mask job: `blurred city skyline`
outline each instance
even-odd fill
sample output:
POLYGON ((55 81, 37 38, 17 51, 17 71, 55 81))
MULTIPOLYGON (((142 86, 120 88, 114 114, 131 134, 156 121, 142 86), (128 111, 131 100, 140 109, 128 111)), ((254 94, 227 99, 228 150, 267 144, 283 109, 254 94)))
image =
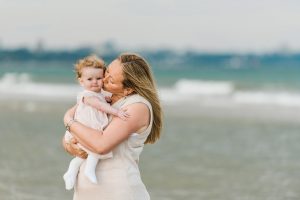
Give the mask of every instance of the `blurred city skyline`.
POLYGON ((16 1, 0 0, 0 22, 1 26, 0 41, 0 48, 18 48, 23 47, 34 48, 41 47, 47 49, 71 49, 86 46, 98 46, 110 42, 117 45, 122 49, 156 49, 189 50, 207 52, 270 52, 276 51, 289 52, 300 52, 300 28, 298 20, 300 16, 299 10, 300 2, 295 0, 282 1, 278 0, 251 1, 247 0, 239 1, 227 0, 217 1, 199 0, 201 1, 191 0, 182 2, 178 0, 144 1, 131 0, 111 1, 100 2, 95 0, 74 2, 69 0, 60 1, 56 0, 51 1, 47 0, 41 1, 32 0, 26 1, 14 0, 16 1))

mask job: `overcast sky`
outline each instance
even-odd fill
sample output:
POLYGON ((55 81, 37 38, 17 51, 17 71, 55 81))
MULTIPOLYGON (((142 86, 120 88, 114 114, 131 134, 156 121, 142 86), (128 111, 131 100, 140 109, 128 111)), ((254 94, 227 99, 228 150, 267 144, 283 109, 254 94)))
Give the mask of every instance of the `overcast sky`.
POLYGON ((132 48, 138 48, 142 47, 155 48, 167 47, 178 49, 193 49, 201 51, 270 51, 280 48, 288 48, 295 51, 300 51, 300 0, 294 0, 117 0, 6 0, 0 0, 0 44, 4 47, 35 46, 38 40, 43 40, 47 48, 69 48, 92 44, 97 45, 109 40, 115 41, 118 46, 132 48))

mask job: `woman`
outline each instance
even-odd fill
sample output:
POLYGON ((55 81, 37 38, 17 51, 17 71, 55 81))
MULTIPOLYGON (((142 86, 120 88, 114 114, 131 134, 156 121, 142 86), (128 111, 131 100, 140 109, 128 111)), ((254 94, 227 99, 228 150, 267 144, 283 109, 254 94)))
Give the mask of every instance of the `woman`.
MULTIPOLYGON (((113 117, 106 129, 102 132, 89 128, 78 122, 73 120, 74 114, 75 106, 66 112, 64 119, 64 123, 76 140, 70 145, 63 143, 66 150, 73 155, 84 157, 84 153, 75 145, 77 141, 86 148, 98 154, 105 154, 111 151, 113 152, 113 158, 102 160, 99 163, 96 170, 98 184, 91 184, 82 173, 85 163, 81 167, 80 172, 78 176, 74 194, 74 200, 90 200, 94 199, 115 200, 143 200, 150 199, 149 195, 141 179, 138 164, 138 160, 144 144, 153 143, 159 138, 162 125, 161 108, 150 67, 144 59, 138 55, 134 54, 122 54, 116 59, 109 66, 104 79, 104 89, 112 94, 112 103, 115 108, 121 109, 125 109, 130 116, 126 121, 119 118, 113 117)), ((84 102, 94 106, 97 99, 91 98, 87 98, 84 102)))

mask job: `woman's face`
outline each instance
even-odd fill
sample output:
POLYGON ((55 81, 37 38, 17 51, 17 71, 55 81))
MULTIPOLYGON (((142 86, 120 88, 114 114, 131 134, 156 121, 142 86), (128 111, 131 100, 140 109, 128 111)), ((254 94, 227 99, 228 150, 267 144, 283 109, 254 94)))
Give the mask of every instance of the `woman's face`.
POLYGON ((124 90, 123 85, 122 83, 124 79, 123 74, 123 69, 122 65, 118 59, 115 60, 109 64, 108 68, 105 73, 105 77, 103 81, 103 85, 104 89, 105 90, 115 95, 122 95, 123 97, 124 90))

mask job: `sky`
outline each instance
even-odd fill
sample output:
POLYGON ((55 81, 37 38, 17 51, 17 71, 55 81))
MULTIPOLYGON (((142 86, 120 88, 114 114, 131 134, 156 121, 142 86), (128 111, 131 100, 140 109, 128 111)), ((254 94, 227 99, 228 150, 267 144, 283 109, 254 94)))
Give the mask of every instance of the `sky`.
POLYGON ((88 45, 98 45, 110 41, 123 48, 148 48, 152 49, 161 48, 168 48, 180 50, 190 49, 199 51, 218 52, 230 51, 239 52, 266 52, 276 50, 300 51, 300 0, 294 0, 109 0, 103 1, 97 0, 0 0, 0 45, 7 48, 24 47, 35 47, 40 40, 46 48, 75 48, 88 45))

